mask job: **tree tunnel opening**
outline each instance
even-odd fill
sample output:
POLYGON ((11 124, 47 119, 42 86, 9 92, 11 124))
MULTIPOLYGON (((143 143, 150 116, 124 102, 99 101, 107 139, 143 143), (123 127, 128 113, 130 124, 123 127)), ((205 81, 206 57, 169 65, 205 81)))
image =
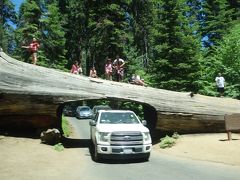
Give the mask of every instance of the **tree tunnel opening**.
POLYGON ((156 109, 152 106, 148 104, 142 103, 135 101, 126 100, 111 98, 107 98, 109 99, 101 99, 87 100, 83 100, 67 102, 61 105, 59 109, 60 109, 62 121, 61 122, 61 129, 64 135, 66 132, 65 126, 66 122, 64 121, 72 121, 69 123, 74 123, 75 128, 77 127, 76 123, 81 122, 88 119, 89 121, 89 117, 84 118, 78 116, 80 116, 77 111, 78 108, 87 106, 88 107, 93 111, 94 107, 102 105, 103 106, 108 106, 112 109, 115 110, 119 109, 120 110, 130 110, 134 112, 138 116, 141 121, 144 120, 148 121, 146 126, 150 131, 152 138, 155 138, 155 129, 157 121, 157 113, 156 109))

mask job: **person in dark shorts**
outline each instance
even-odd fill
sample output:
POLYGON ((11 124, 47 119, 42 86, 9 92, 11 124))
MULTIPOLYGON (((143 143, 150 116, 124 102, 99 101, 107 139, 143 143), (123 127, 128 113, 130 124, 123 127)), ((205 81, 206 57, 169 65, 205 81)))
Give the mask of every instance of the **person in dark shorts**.
POLYGON ((218 73, 218 75, 215 79, 215 81, 217 86, 217 90, 221 98, 222 97, 223 97, 224 94, 225 80, 221 73, 218 73))
POLYGON ((123 59, 119 58, 119 55, 117 55, 116 58, 113 63, 113 67, 115 76, 117 82, 122 82, 124 77, 124 69, 125 61, 123 59))

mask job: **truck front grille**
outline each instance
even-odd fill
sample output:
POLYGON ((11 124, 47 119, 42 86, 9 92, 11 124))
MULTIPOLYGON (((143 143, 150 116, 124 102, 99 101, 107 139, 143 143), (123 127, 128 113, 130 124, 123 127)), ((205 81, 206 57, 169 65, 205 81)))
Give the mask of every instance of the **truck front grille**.
POLYGON ((130 132, 124 131, 126 132, 113 132, 111 135, 110 144, 113 146, 129 146, 142 145, 143 143, 143 137, 141 132, 130 132))

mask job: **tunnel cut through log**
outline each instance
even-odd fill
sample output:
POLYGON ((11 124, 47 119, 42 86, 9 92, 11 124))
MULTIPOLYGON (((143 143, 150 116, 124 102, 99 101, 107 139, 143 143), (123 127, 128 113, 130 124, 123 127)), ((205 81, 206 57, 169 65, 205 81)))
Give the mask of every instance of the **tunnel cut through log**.
POLYGON ((134 101, 129 101, 120 99, 112 98, 107 98, 105 99, 95 99, 79 101, 73 101, 64 103, 59 106, 59 110, 61 111, 61 114, 63 114, 63 108, 67 106, 70 106, 74 108, 72 109, 76 109, 78 107, 76 106, 81 106, 86 105, 92 108, 96 105, 101 105, 103 104, 108 105, 113 109, 123 109, 130 110, 134 111, 143 121, 143 119, 147 121, 147 126, 152 134, 155 130, 157 119, 157 112, 155 108, 148 104, 134 101), (126 105, 126 103, 131 104, 131 107, 127 108, 126 105), (141 114, 143 114, 143 117, 141 117, 141 114), (143 110, 138 110, 141 109, 143 110))
POLYGON ((190 92, 177 92, 160 89, 110 81, 98 78, 91 78, 81 75, 76 75, 58 70, 37 66, 19 61, 12 58, 3 52, 0 52, 0 128, 10 126, 28 126, 34 128, 43 128, 55 126, 59 126, 59 115, 62 110, 61 105, 66 102, 72 101, 98 99, 120 99, 123 101, 131 101, 146 104, 144 107, 146 113, 146 117, 152 127, 156 124, 156 129, 164 131, 191 132, 219 132, 224 130, 224 118, 225 114, 240 113, 240 101, 235 99, 227 98, 210 97, 197 94, 191 97, 190 92), (155 116, 153 108, 156 110, 155 116))

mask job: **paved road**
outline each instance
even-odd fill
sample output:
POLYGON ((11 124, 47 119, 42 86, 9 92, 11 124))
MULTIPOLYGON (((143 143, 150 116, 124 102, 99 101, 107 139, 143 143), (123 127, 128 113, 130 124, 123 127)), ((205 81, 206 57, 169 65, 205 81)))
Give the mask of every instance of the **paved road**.
POLYGON ((89 120, 78 120, 74 118, 69 118, 69 120, 76 131, 76 134, 80 140, 85 141, 85 147, 81 148, 80 152, 85 154, 89 158, 85 158, 84 166, 83 168, 86 169, 80 174, 86 180, 107 180, 105 179, 114 180, 143 180, 150 179, 155 180, 159 179, 168 180, 204 180, 240 180, 240 167, 225 165, 217 163, 213 163, 201 161, 197 161, 181 158, 172 157, 168 155, 164 155, 154 150, 152 151, 151 156, 148 162, 131 162, 107 161, 103 163, 96 163, 92 161, 89 151, 88 147, 90 134, 89 133, 89 120))

